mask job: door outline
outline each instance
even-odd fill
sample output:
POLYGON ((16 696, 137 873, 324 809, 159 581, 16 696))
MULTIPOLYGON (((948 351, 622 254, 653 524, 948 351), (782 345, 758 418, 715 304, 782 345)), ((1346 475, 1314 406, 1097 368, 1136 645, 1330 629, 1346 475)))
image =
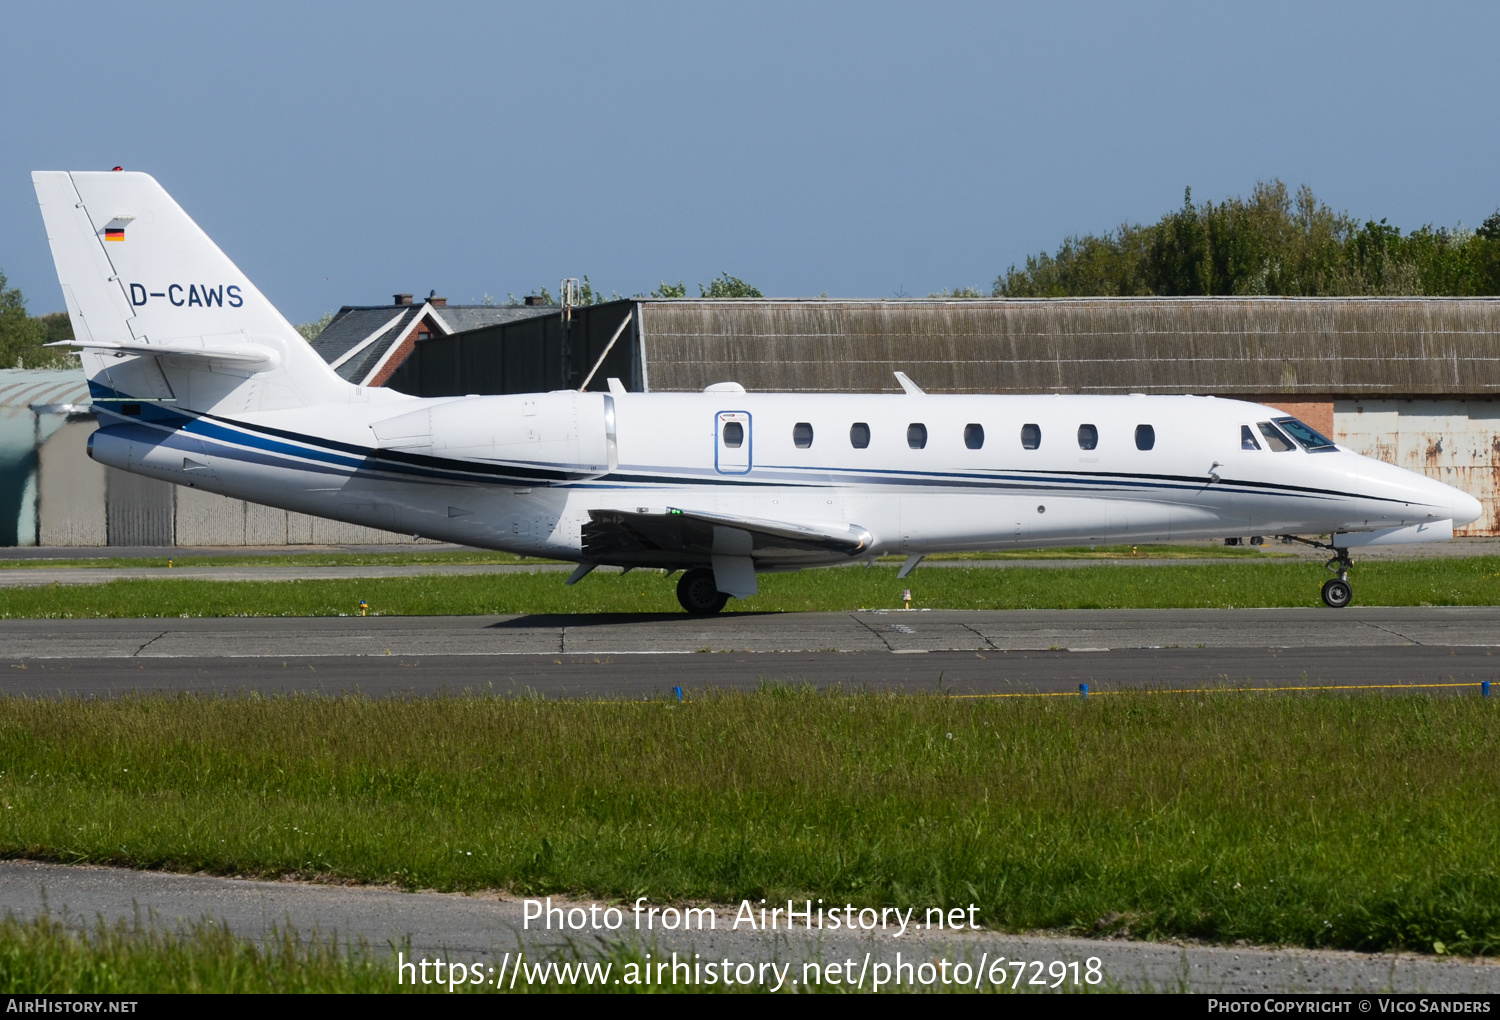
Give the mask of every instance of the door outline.
POLYGON ((714 426, 715 468, 719 474, 748 474, 753 468, 753 438, 752 415, 747 411, 721 411, 716 413, 714 426), (730 421, 741 421, 745 429, 745 440, 743 448, 743 466, 739 462, 740 451, 727 449, 723 442, 723 426, 730 421), (725 453, 733 453, 734 457, 725 457, 725 453))

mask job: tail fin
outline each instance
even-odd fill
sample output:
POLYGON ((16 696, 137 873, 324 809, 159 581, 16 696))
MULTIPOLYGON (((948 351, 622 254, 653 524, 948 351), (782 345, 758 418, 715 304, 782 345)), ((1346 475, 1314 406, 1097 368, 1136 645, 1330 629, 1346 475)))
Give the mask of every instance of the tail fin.
POLYGON ((351 390, 153 178, 140 172, 36 172, 32 175, 68 311, 96 399, 168 399, 188 410, 256 410, 348 401, 351 390))

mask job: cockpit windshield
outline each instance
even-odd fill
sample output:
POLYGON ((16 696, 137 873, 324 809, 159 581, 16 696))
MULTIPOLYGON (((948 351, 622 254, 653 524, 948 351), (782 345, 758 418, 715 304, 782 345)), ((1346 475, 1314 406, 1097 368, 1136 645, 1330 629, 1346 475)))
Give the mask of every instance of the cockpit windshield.
POLYGON ((1336 450, 1336 445, 1329 439, 1299 420, 1291 417, 1273 419, 1279 426, 1309 452, 1322 452, 1336 450))

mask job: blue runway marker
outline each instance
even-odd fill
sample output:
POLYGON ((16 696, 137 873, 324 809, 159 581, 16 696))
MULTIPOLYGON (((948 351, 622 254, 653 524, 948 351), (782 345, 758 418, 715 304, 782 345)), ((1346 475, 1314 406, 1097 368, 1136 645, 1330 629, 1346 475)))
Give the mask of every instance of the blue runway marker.
POLYGON ((1081 683, 1079 686, 1079 695, 1081 699, 1086 699, 1088 695, 1089 687, 1088 683, 1081 683))
POLYGON ((679 686, 674 686, 672 691, 676 698, 680 703, 683 699, 683 689, 679 686))

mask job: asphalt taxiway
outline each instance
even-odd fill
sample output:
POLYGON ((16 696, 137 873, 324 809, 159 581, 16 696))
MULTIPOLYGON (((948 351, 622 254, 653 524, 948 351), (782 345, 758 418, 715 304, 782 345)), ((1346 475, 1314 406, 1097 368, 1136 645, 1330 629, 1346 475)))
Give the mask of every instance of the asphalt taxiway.
POLYGON ((1068 693, 1088 682, 1091 693, 1125 688, 1318 687, 1372 691, 1406 688, 1462 691, 1500 679, 1500 608, 1496 607, 1357 607, 1346 609, 938 611, 777 614, 730 613, 707 619, 668 614, 441 617, 245 618, 0 621, 0 694, 111 696, 137 691, 295 692, 421 695, 479 690, 567 697, 643 697, 709 687, 752 688, 769 681, 870 689, 943 690, 958 694, 1068 693))

